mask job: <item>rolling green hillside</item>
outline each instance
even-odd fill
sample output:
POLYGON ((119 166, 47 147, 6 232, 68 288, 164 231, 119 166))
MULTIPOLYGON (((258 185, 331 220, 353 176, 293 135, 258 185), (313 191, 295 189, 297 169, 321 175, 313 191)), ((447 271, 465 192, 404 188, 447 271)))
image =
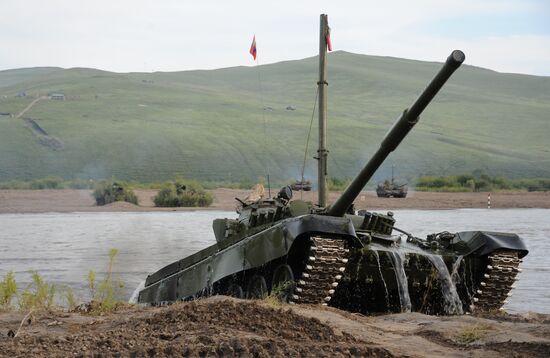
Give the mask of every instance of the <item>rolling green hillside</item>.
MULTIPOLYGON (((316 57, 261 66, 262 97, 259 90, 257 68, 238 67, 215 70, 162 73, 114 73, 91 69, 36 68, 0 71, 0 113, 14 113, 14 117, 0 115, 0 181, 16 179, 23 180, 53 175, 71 178, 103 178, 113 176, 142 181, 162 180, 179 175, 200 179, 237 181, 265 175, 267 165, 273 179, 285 180, 299 175, 316 89, 317 66, 316 57), (66 100, 39 99, 20 119, 15 116, 37 98, 52 92, 63 92, 66 100), (27 97, 15 97, 24 90, 27 97), (290 104, 297 110, 285 110, 290 104)), ((462 66, 424 114, 419 124, 378 172, 377 179, 389 174, 392 162, 401 176, 457 174, 483 168, 487 173, 516 177, 550 177, 550 78, 500 73, 470 66, 462 66)), ((328 72, 330 175, 337 177, 351 177, 375 150, 394 120, 416 97, 441 66, 437 63, 335 52, 328 56, 328 72)), ((308 158, 315 156, 317 126, 315 122, 308 158)), ((310 158, 306 172, 310 177, 314 176, 316 162, 310 158)))

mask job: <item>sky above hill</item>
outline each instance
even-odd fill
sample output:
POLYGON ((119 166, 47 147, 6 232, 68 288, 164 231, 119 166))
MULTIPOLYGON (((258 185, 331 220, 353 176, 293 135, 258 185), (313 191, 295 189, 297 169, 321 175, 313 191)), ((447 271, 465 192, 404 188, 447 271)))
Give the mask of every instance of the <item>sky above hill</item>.
POLYGON ((468 64, 498 71, 550 76, 550 1, 546 0, 411 0, 313 1, 281 0, 277 1, 115 0, 76 1, 72 0, 0 0, 0 70, 35 66, 89 67, 120 72, 143 71, 171 71, 255 65, 248 52, 253 34, 257 37, 258 59, 260 64, 303 58, 316 55, 318 51, 319 13, 327 13, 332 31, 333 49, 358 53, 434 61, 443 61, 453 48, 462 49, 466 54, 468 64))

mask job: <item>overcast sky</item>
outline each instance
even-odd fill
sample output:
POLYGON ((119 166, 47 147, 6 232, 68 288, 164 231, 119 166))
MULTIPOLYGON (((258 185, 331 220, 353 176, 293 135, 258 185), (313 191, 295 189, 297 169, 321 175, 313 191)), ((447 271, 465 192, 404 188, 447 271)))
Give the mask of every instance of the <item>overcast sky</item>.
POLYGON ((141 71, 169 71, 254 65, 248 50, 254 33, 257 38, 259 62, 263 64, 312 56, 318 52, 319 13, 327 13, 332 31, 333 49, 365 54, 443 61, 453 48, 462 49, 467 55, 466 63, 499 71, 550 76, 550 0, 408 0, 316 1, 284 0, 258 1, 159 0, 155 1, 137 0, 0 0, 0 70, 34 66, 88 67, 120 72, 141 71))

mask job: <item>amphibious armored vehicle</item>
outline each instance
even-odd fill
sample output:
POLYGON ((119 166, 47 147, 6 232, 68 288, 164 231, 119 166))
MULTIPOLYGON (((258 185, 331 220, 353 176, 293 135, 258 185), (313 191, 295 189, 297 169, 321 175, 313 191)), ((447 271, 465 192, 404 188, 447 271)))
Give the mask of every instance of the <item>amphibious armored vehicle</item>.
POLYGON ((297 180, 296 182, 292 183, 291 188, 294 191, 311 191, 312 187, 312 185, 311 181, 307 180, 297 180))
POLYGON ((397 198, 405 198, 407 194, 408 190, 407 185, 403 184, 399 185, 387 180, 377 186, 376 191, 378 197, 383 197, 388 198, 392 197, 397 198))
POLYGON ((440 232, 421 239, 397 227, 393 213, 355 212, 353 202, 381 164, 419 120, 419 116, 465 58, 461 51, 453 51, 439 71, 413 104, 403 112, 382 141, 379 148, 341 196, 331 205, 326 204, 326 161, 328 153, 325 147, 326 99, 326 80, 325 57, 329 31, 326 15, 321 15, 319 99, 319 204, 292 199, 292 188, 284 186, 274 198, 262 196, 252 201, 241 201, 238 219, 216 219, 212 225, 217 243, 175 262, 148 276, 138 299, 139 303, 160 304, 214 294, 224 294, 238 297, 259 298, 272 294, 289 303, 325 304, 347 310, 365 313, 382 312, 417 311, 435 314, 458 314, 472 310, 501 308, 508 296, 519 269, 520 261, 528 252, 522 240, 515 234, 479 231, 469 231, 454 233, 440 232))
POLYGON ((408 190, 407 184, 397 184, 394 179, 394 167, 392 164, 392 171, 391 182, 387 179, 382 183, 377 186, 376 191, 378 197, 384 197, 388 198, 392 197, 399 198, 405 198, 407 194, 408 190))

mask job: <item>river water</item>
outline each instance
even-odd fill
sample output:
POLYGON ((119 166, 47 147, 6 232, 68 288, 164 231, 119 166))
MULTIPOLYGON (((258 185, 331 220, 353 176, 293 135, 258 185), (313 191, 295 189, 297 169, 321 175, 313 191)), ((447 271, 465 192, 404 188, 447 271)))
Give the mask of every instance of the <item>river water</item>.
MULTIPOLYGON (((209 211, 191 212, 151 212, 4 214, 0 215, 0 273, 2 277, 9 271, 14 271, 19 288, 24 288, 30 283, 33 270, 39 272, 46 282, 57 284, 60 288, 67 286, 72 287, 80 299, 85 300, 90 296, 86 278, 90 270, 95 271, 99 280, 106 272, 109 251, 114 248, 118 250, 114 268, 115 277, 125 284, 121 294, 128 298, 145 277, 163 266, 213 244, 215 240, 211 227, 213 219, 220 217, 235 218, 235 212, 209 211)), ((550 209, 461 209, 457 210, 394 210, 397 227, 422 238, 427 234, 442 231, 480 230, 514 232, 521 235, 531 253, 524 259, 517 287, 505 308, 512 312, 534 311, 544 313, 550 313, 550 216, 550 209)))

